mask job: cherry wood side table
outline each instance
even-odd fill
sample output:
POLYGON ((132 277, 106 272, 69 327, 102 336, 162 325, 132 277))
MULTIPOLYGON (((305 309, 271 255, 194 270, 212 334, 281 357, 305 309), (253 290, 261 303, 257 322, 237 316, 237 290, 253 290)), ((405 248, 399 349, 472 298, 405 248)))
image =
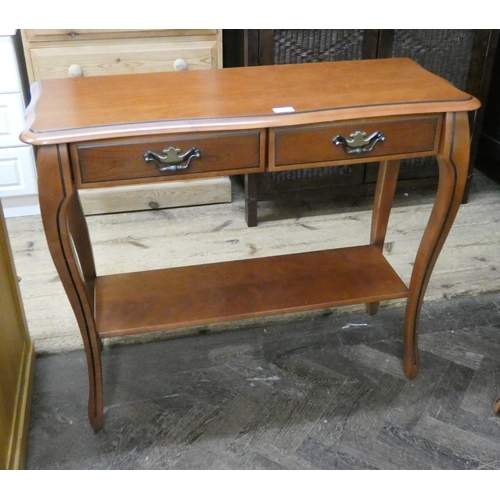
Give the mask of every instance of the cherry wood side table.
MULTIPOLYGON (((90 387, 89 416, 92 427, 98 431, 104 423, 100 338, 181 327, 361 303, 366 303, 368 312, 374 315, 381 300, 407 298, 404 340, 404 372, 410 380, 418 374, 417 325, 424 294, 434 266, 458 210, 466 181, 469 159, 469 132, 467 112, 477 109, 480 102, 407 59, 374 60, 220 69, 189 73, 165 73, 45 80, 34 84, 26 119, 29 128, 20 136, 26 143, 39 146, 37 161, 41 210, 50 251, 78 322, 87 355, 90 387), (96 276, 91 243, 76 189, 238 174, 249 176, 259 172, 360 163, 369 161, 380 162, 369 244, 363 246, 256 259, 116 275, 96 276), (410 283, 407 287, 383 256, 382 251, 401 159, 433 155, 439 159, 440 179, 434 206, 417 253, 410 283)), ((255 202, 247 192, 247 207, 255 202)))

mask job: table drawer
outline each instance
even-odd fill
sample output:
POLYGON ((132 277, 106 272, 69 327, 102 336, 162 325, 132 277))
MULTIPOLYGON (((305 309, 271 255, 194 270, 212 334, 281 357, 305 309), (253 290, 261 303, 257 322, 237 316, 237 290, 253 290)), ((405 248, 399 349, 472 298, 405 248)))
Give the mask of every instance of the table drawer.
POLYGON ((50 78, 65 78, 69 76, 96 76, 114 74, 174 71, 174 61, 183 60, 186 64, 188 70, 211 69, 218 67, 218 57, 217 42, 213 40, 200 41, 180 42, 159 41, 139 43, 96 44, 54 47, 46 48, 32 48, 30 52, 35 80, 50 78))
POLYGON ((270 155, 269 170, 277 170, 323 166, 344 162, 354 163, 380 160, 378 159, 411 156, 428 156, 436 153, 440 135, 441 116, 432 115, 401 119, 395 118, 345 122, 341 123, 282 128, 272 130, 270 136, 270 155))
POLYGON ((108 141, 96 141, 71 145, 72 158, 76 168, 78 185, 93 184, 128 184, 169 178, 184 179, 259 172, 265 170, 265 131, 256 130, 245 132, 201 134, 184 134, 180 136, 159 136, 143 138, 131 138, 108 141), (188 154, 180 163, 178 167, 152 159, 155 155, 149 154, 149 162, 143 156, 148 152, 153 152, 169 161, 173 158, 178 159, 194 148, 199 150, 199 157, 193 153, 190 162, 188 154))

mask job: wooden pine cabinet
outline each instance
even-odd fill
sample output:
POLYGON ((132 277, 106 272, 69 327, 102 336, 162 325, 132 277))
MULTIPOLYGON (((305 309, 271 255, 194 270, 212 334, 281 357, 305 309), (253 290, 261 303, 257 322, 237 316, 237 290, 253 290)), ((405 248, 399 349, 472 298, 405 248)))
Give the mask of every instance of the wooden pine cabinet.
MULTIPOLYGON (((498 41, 500 30, 357 30, 353 29, 339 30, 296 30, 277 29, 273 30, 224 30, 224 57, 226 66, 281 64, 376 58, 407 57, 414 60, 425 68, 443 77, 459 88, 484 101, 489 88, 493 59, 498 41)), ((374 186, 377 176, 378 167, 375 163, 345 167, 299 170, 259 175, 256 195, 261 199, 271 198, 281 193, 311 188, 325 187, 329 189, 338 188, 343 192, 361 192, 374 186)), ((403 162, 399 182, 400 186, 410 187, 437 182, 437 164, 434 158, 420 158, 403 162)), ((471 174, 475 162, 484 108, 469 115, 471 130, 471 174)))
MULTIPOLYGON (((209 70, 222 67, 222 29, 141 30, 91 29, 29 29, 21 30, 27 70, 30 83, 44 79, 177 71, 209 70)), ((147 210, 161 208, 231 202, 231 184, 228 176, 211 179, 180 181, 164 187, 140 181, 137 185, 125 188, 120 192, 111 192, 105 187, 84 190, 80 197, 86 214, 147 210)))
POLYGON ((2 207, 0 202, 0 358, 0 469, 19 469, 24 467, 29 419, 29 413, 34 372, 34 354, 33 343, 29 337, 10 245, 8 238, 2 207))

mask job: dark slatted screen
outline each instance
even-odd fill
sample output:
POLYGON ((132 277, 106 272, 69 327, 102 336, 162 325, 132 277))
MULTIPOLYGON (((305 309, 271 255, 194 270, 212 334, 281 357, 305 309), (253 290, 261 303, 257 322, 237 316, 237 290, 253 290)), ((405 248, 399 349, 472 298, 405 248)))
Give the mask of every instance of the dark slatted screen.
POLYGON ((409 57, 430 71, 441 76, 462 90, 466 89, 474 42, 475 30, 430 30, 421 29, 417 30, 395 30, 393 46, 393 57, 409 57))
POLYGON ((364 30, 275 30, 275 64, 284 64, 308 62, 317 62, 347 60, 358 59, 362 59, 363 38, 364 30))

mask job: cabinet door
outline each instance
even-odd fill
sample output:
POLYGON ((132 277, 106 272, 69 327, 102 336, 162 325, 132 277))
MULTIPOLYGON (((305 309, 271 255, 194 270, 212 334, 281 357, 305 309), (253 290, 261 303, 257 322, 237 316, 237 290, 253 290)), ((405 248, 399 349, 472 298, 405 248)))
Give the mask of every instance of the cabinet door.
POLYGON ((0 148, 0 197, 5 197, 25 195, 29 195, 37 193, 36 178, 37 180, 35 164, 31 147, 27 146, 22 147, 0 148))

